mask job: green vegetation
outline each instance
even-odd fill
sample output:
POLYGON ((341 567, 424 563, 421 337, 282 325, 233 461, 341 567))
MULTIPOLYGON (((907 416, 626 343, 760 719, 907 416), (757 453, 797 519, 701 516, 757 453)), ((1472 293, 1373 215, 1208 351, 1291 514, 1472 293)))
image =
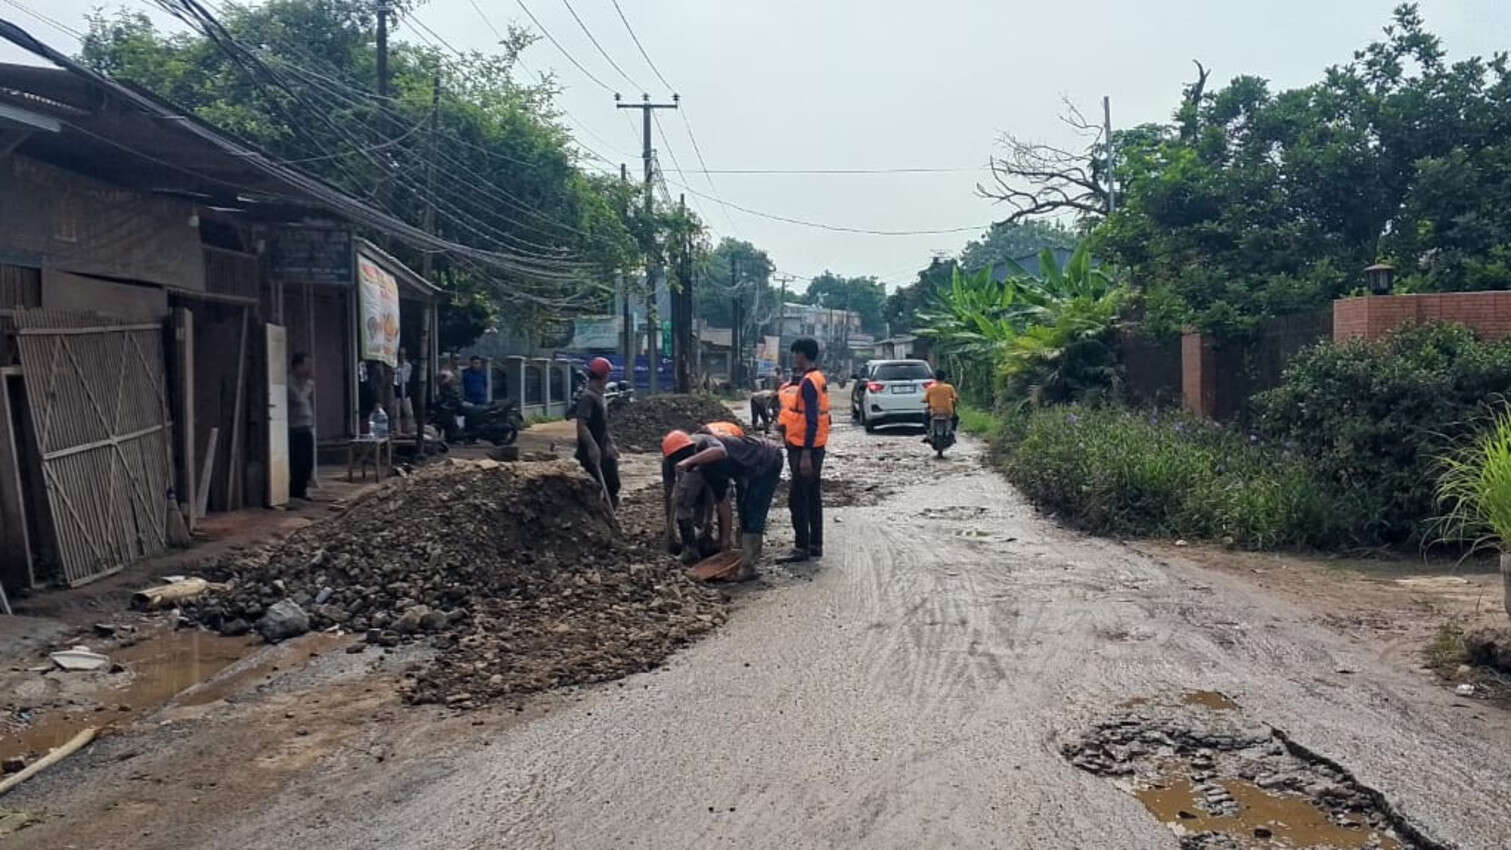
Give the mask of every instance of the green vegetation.
POLYGON ((1366 519, 1346 544, 1419 543, 1428 540, 1429 521, 1436 511, 1435 483, 1441 454, 1455 441, 1471 431, 1497 397, 1511 387, 1511 342, 1479 342, 1467 328, 1454 325, 1427 325, 1407 328, 1374 342, 1325 343, 1302 352, 1287 367, 1281 385, 1255 398, 1255 427, 1265 438, 1286 445, 1307 459, 1316 472, 1337 487, 1341 498, 1361 511, 1366 519))
POLYGON ((1009 276, 993 281, 990 268, 967 274, 954 268, 950 287, 935 296, 932 309, 921 317, 925 325, 916 331, 935 340, 937 356, 959 377, 959 388, 966 398, 981 405, 1003 396, 1035 405, 1111 398, 1120 384, 1110 343, 1127 290, 1107 270, 1092 266, 1088 244, 1083 243, 1061 268, 1049 248, 1041 253, 1038 274, 1031 274, 1015 262, 1007 261, 1009 276))
POLYGON ((1446 512, 1437 522, 1444 540, 1467 543, 1474 547, 1493 546, 1504 551, 1511 542, 1511 408, 1503 408, 1491 421, 1487 429, 1475 435, 1456 451, 1442 458, 1443 473, 1438 480, 1437 499, 1446 512))
POLYGON ((1121 408, 1072 405, 1033 410, 1003 463, 1004 473, 1034 504, 1076 527, 1101 534, 1226 539, 1245 548, 1330 545, 1336 538, 1338 505, 1329 487, 1315 477, 1304 461, 1275 448, 1254 444, 1229 429, 1171 414, 1149 414, 1121 408))

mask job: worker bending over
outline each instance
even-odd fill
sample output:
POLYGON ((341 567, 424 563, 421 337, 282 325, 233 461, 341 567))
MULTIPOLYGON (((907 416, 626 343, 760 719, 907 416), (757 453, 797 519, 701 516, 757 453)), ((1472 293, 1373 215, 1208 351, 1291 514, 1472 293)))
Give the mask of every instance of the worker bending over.
POLYGON ((676 529, 680 534, 684 554, 689 547, 696 547, 698 538, 697 520, 700 504, 706 499, 724 499, 733 485, 735 489, 741 536, 740 568, 734 580, 745 581, 756 577, 756 565, 761 555, 767 515, 780 477, 782 462, 780 450, 773 444, 757 437, 725 437, 672 431, 663 439, 662 448, 665 462, 673 467, 675 479, 667 505, 668 516, 674 518, 676 529))

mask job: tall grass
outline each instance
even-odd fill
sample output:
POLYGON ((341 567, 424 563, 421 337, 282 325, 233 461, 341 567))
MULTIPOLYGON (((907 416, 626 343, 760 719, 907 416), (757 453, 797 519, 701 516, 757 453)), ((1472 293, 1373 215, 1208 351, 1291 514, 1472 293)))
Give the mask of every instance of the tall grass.
POLYGON ((1443 471, 1438 480, 1436 492, 1439 506, 1446 510, 1437 523, 1443 541, 1470 543, 1472 550, 1491 546, 1504 549, 1511 541, 1511 408, 1504 408, 1494 417, 1487 429, 1476 435, 1457 451, 1440 459, 1443 471))
POLYGON ((1068 524, 1101 534, 1219 539, 1230 538, 1235 545, 1259 549, 1280 546, 1326 546, 1335 542, 1341 515, 1348 513, 1302 461, 1278 449, 1256 444, 1242 434, 1183 416, 1074 405, 1036 410, 1028 415, 1016 444, 1003 457, 1002 465, 1010 480, 1041 509, 1054 512, 1068 524))

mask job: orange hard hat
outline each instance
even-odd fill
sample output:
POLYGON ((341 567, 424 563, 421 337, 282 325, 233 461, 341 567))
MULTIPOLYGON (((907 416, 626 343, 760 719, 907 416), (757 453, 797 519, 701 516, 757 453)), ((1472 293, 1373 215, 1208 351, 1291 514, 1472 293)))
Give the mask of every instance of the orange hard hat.
POLYGON ((608 359, 601 357, 596 357, 588 365, 587 370, 590 374, 596 377, 607 377, 613 369, 612 364, 608 359))
POLYGON ((693 440, 686 432, 679 430, 672 430, 664 436, 661 445, 663 456, 668 458, 682 450, 693 445, 693 440))

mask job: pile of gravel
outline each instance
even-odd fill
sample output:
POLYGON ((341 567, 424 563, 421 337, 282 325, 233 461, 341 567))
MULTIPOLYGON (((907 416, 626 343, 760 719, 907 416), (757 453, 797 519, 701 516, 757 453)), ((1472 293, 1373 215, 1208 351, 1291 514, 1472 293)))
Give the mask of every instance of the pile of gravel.
POLYGON ((617 531, 601 501, 600 490, 571 462, 510 464, 452 462, 364 495, 339 516, 300 530, 283 540, 207 565, 207 577, 232 583, 230 589, 186 608, 185 614, 209 628, 235 633, 266 624, 270 611, 283 602, 293 602, 307 613, 311 629, 340 625, 384 646, 425 640, 440 652, 406 684, 406 697, 415 702, 443 702, 464 707, 556 686, 607 680, 652 668, 691 638, 724 622, 721 595, 686 579, 676 563, 647 545, 652 535, 617 531))
POLYGON ((659 451, 661 439, 668 431, 678 429, 691 432, 712 421, 735 421, 743 423, 724 402, 711 395, 697 394, 664 394, 637 399, 614 414, 610 421, 610 431, 618 446, 624 451, 659 451))

